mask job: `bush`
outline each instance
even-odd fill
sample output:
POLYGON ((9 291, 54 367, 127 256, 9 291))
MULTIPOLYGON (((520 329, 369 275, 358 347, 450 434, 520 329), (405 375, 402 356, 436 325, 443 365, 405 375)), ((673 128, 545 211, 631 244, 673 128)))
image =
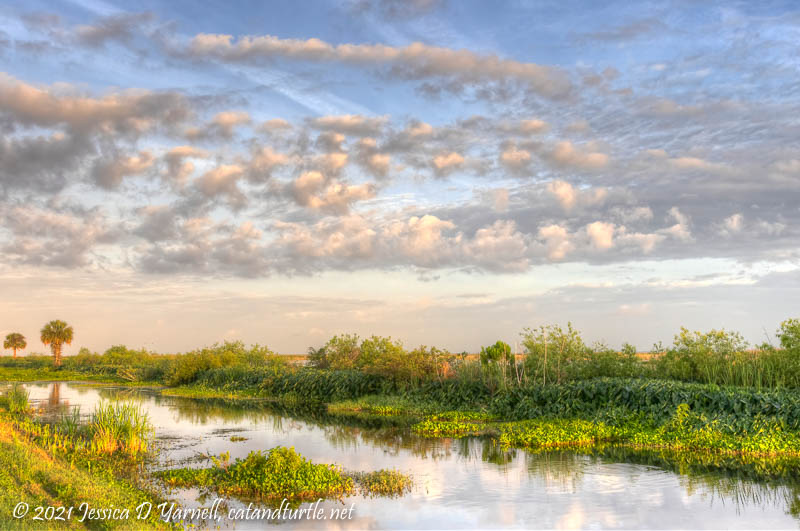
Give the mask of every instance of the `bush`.
POLYGON ((790 352, 795 355, 800 355, 800 319, 788 319, 782 322, 778 331, 778 335, 782 348, 790 352))
POLYGON ((177 356, 170 361, 165 371, 164 380, 167 385, 174 386, 192 383, 198 380, 201 375, 209 371, 226 367, 243 367, 253 369, 258 369, 267 366, 282 366, 286 364, 286 360, 272 353, 268 348, 255 345, 247 350, 242 342, 226 342, 222 345, 217 345, 177 356))
POLYGON ((354 334, 347 334, 340 336, 333 336, 324 347, 325 367, 335 370, 349 369, 354 368, 360 355, 359 340, 358 336, 354 334))

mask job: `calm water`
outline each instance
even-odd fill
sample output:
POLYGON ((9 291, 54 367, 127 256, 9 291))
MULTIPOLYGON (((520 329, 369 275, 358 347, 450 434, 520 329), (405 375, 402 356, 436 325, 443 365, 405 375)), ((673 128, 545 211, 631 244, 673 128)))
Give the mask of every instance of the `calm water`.
MULTIPOLYGON (((369 425, 360 421, 336 421, 316 412, 285 414, 258 405, 247 408, 223 402, 163 397, 152 391, 89 387, 76 384, 28 384, 31 398, 43 406, 76 405, 87 415, 101 399, 136 401, 149 413, 162 449, 159 466, 195 466, 199 455, 229 451, 232 458, 246 456, 250 450, 265 450, 279 445, 290 446, 315 462, 334 463, 350 470, 367 471, 391 467, 413 475, 416 485, 413 492, 397 499, 353 497, 343 500, 346 507, 354 503, 353 518, 345 521, 281 522, 280 528, 313 527, 345 528, 458 529, 491 528, 798 528, 798 521, 788 513, 793 491, 784 486, 767 486, 713 474, 686 476, 646 465, 565 452, 544 454, 501 450, 485 438, 427 439, 415 436, 402 426, 369 425), (249 438, 244 442, 230 442, 233 435, 249 438)), ((173 493, 182 503, 197 506, 195 490, 173 493)), ((266 522, 237 522, 236 529, 263 528, 266 522)), ((340 502, 327 502, 324 508, 341 507, 340 502)))

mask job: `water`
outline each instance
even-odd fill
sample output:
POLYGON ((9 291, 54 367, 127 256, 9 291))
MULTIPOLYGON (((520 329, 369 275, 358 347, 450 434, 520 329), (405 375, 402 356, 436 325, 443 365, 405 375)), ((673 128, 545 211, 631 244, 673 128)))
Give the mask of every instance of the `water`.
MULTIPOLYGON (((420 529, 529 528, 639 528, 658 529, 683 528, 798 528, 798 520, 789 513, 794 490, 784 485, 765 485, 712 473, 682 475, 650 465, 632 463, 629 458, 588 456, 569 452, 538 454, 519 450, 503 451, 484 438, 428 439, 415 436, 406 427, 334 420, 316 412, 286 414, 261 406, 244 407, 230 403, 161 396, 150 390, 88 387, 74 383, 27 384, 32 400, 45 407, 79 406, 83 414, 89 414, 101 399, 134 400, 149 414, 162 449, 159 466, 197 466, 199 455, 230 452, 231 458, 246 456, 251 450, 265 450, 279 445, 292 447, 315 462, 338 464, 348 470, 368 471, 391 467, 413 475, 416 485, 412 492, 398 499, 350 497, 343 502, 324 502, 324 509, 353 507, 352 520, 282 521, 281 528, 325 528, 346 529, 385 528, 420 529), (232 435, 248 438, 245 442, 230 442, 232 435)), ((197 490, 190 489, 174 493, 182 503, 197 507, 197 490)), ((237 521, 236 529, 265 528, 267 523, 237 521)), ((232 500, 230 507, 244 506, 232 500)))

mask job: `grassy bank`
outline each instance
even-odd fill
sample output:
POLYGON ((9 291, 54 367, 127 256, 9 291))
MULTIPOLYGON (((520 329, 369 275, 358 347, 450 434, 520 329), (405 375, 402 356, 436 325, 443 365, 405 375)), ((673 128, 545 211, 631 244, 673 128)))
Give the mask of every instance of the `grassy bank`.
POLYGON ((33 508, 40 506, 74 507, 70 521, 58 522, 58 527, 98 529, 117 526, 126 528, 161 529, 170 527, 153 516, 144 520, 137 520, 131 515, 131 520, 103 521, 79 520, 85 511, 81 507, 104 508, 126 508, 133 512, 134 508, 147 501, 156 505, 161 502, 156 496, 130 480, 114 473, 107 467, 97 466, 90 468, 83 466, 66 456, 56 456, 45 449, 16 427, 12 419, 5 414, 0 414, 0 516, 0 525, 3 529, 20 528, 51 528, 54 522, 34 522, 31 518, 36 515, 33 508), (31 510, 24 518, 17 519, 12 516, 11 512, 19 502, 27 503, 31 510))

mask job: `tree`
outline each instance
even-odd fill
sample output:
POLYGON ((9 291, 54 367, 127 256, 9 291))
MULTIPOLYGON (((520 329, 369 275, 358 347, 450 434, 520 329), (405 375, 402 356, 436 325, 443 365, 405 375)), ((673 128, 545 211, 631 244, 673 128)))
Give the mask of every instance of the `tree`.
POLYGON ((41 331, 41 341, 45 346, 50 345, 52 353, 54 357, 54 366, 61 366, 61 356, 63 344, 71 344, 73 337, 73 328, 63 321, 59 320, 53 320, 46 324, 41 331))
POLYGON ((9 349, 13 349, 13 357, 16 358, 17 354, 17 350, 25 349, 27 345, 25 337, 19 333, 14 332, 8 334, 5 339, 4 344, 4 348, 9 349))
POLYGON ((778 333, 782 348, 783 348, 791 352, 800 352, 800 319, 787 319, 781 323, 778 333))

